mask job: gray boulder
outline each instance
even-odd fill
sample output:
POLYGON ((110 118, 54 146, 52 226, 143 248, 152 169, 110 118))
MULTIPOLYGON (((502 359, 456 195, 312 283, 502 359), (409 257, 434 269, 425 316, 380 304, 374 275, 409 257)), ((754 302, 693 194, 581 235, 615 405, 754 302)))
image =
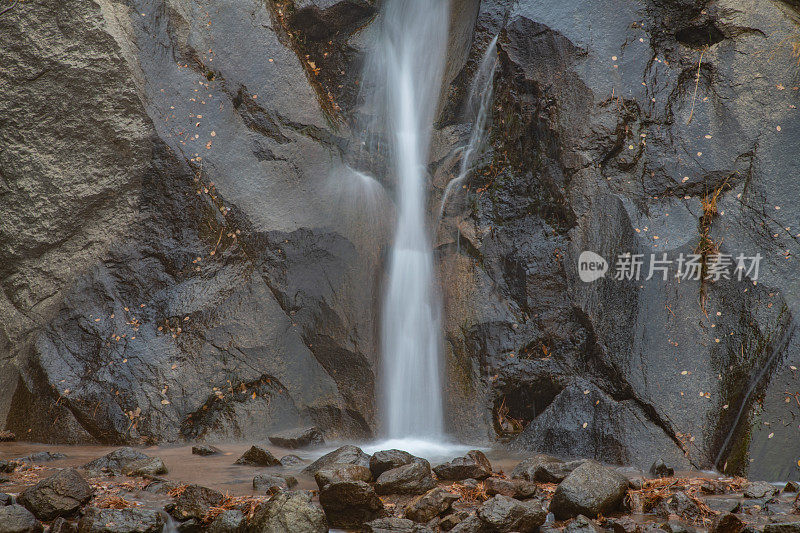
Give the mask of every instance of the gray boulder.
POLYGON ((258 474, 253 479, 253 486, 254 490, 259 491, 284 490, 288 490, 295 487, 298 483, 297 479, 292 476, 276 474, 258 474))
POLYGON ((405 509, 405 517, 416 522, 425 523, 440 515, 445 513, 451 508, 452 504, 460 498, 459 494, 450 492, 443 488, 437 487, 412 501, 405 509))
POLYGON ((491 464, 484 454, 478 450, 473 450, 468 452, 465 456, 456 458, 447 463, 441 464, 434 467, 434 471, 439 479, 456 481, 471 478, 479 480, 491 476, 492 472, 492 468, 491 464))
POLYGON ((334 464, 354 464, 369 467, 370 456, 365 453, 359 448, 353 445, 345 445, 329 453, 324 455, 306 467, 302 472, 312 475, 324 468, 329 467, 334 464))
POLYGON ((130 476, 138 476, 149 477, 167 474, 168 470, 162 459, 158 457, 150 457, 138 460, 137 460, 125 465, 122 469, 123 474, 130 476))
POLYGON ((326 485, 320 492, 320 503, 324 510, 330 527, 343 528, 360 528, 364 523, 379 517, 384 508, 383 503, 377 495, 375 491, 368 483, 361 481, 335 481, 326 485))
POLYGON ((340 481, 360 481, 369 482, 373 480, 371 472, 369 468, 360 465, 350 464, 333 464, 326 468, 318 471, 314 474, 314 478, 319 488, 322 489, 331 482, 340 481))
POLYGON ((495 477, 490 477, 484 480, 484 487, 487 493, 491 496, 498 494, 518 499, 527 499, 532 497, 536 494, 537 488, 535 483, 521 479, 510 479, 495 477))
POLYGON ((180 494, 168 508, 168 512, 177 519, 182 521, 194 518, 198 519, 202 519, 210 508, 220 505, 224 501, 224 497, 222 493, 213 489, 194 484, 185 487, 180 494))
POLYGON ((426 460, 418 459, 413 462, 384 472, 378 478, 375 483, 375 491, 379 494, 383 495, 388 494, 422 494, 435 487, 436 484, 432 476, 429 463, 426 460))
POLYGON ((531 481, 536 481, 548 483, 559 483, 570 473, 585 461, 579 460, 566 462, 551 456, 543 454, 537 454, 518 463, 512 471, 511 477, 531 481))
POLYGON ((293 449, 321 445, 325 442, 321 431, 316 427, 308 427, 306 428, 292 429, 273 434, 269 436, 269 441, 276 446, 293 449))
POLYGON ((304 464, 304 461, 296 455, 290 454, 284 456, 279 459, 281 466, 286 467, 291 467, 298 466, 304 464))
POLYGON ((564 530, 564 533, 604 533, 604 530, 593 520, 582 515, 579 515, 571 521, 564 530))
POLYGON ((70 468, 58 472, 48 477, 21 493, 18 498, 18 502, 34 514, 38 519, 48 521, 60 516, 69 516, 73 514, 92 497, 93 491, 91 487, 81 475, 74 469, 70 468))
POLYGON ((561 482, 557 488, 550 503, 550 511, 554 513, 556 517, 561 520, 582 514, 591 517, 596 517, 599 513, 607 514, 617 509, 622 501, 628 489, 628 482, 626 478, 617 472, 594 461, 587 461, 578 467, 561 482))
POLYGON ((121 474, 123 468, 134 462, 147 459, 150 457, 139 451, 129 447, 123 447, 109 453, 84 465, 83 468, 90 471, 105 471, 117 474, 121 474))
POLYGON ((262 466, 274 466, 280 464, 279 460, 275 458, 271 452, 262 447, 254 445, 249 449, 240 457, 233 463, 239 465, 262 466))
POLYGON ((327 533, 328 525, 323 510, 311 502, 312 496, 308 491, 297 491, 295 492, 282 492, 277 494, 255 511, 249 530, 253 533, 327 533))
POLYGON ((744 485, 743 490, 743 494, 745 498, 759 499, 771 497, 779 493, 779 488, 772 484, 764 481, 758 481, 754 482, 749 482, 744 485))
POLYGON ((42 533, 43 529, 42 525, 34 516, 34 515, 21 505, 16 504, 0 507, 0 533, 42 533))
POLYGON ((493 530, 501 533, 514 531, 523 532, 534 532, 546 521, 547 511, 537 503, 522 502, 502 495, 497 495, 486 501, 478 511, 478 517, 493 530))
POLYGON ((162 533, 165 523, 163 515, 156 510, 132 508, 120 509, 101 509, 93 507, 88 507, 78 524, 78 533, 162 533))
POLYGON ((208 526, 207 533, 244 533, 246 530, 246 518, 243 512, 237 509, 230 510, 226 510, 219 514, 208 526))
POLYGON ((369 467, 376 479, 384 472, 391 469, 411 463, 415 458, 413 455, 405 451, 395 449, 378 451, 372 455, 369 462, 369 467))
POLYGON ((742 533, 746 526, 745 522, 735 514, 729 512, 725 513, 722 513, 714 518, 710 527, 709 528, 709 533, 742 533))

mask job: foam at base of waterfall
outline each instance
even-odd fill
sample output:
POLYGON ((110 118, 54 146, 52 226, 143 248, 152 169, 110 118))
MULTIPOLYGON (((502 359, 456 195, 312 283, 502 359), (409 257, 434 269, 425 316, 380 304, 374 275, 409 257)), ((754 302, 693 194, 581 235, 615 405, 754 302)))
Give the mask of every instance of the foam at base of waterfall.
POLYGON ((458 443, 443 441, 436 441, 414 438, 395 438, 377 442, 363 446, 363 450, 369 454, 373 454, 379 451, 394 449, 405 451, 415 456, 424 458, 433 463, 437 463, 449 461, 455 457, 463 455, 470 450, 479 448, 458 443))

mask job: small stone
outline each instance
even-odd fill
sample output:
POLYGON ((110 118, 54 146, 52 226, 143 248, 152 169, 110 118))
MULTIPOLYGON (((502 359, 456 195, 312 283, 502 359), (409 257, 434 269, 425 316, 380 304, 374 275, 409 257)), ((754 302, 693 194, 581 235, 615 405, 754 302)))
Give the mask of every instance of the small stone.
POLYGON ((34 514, 38 519, 48 521, 60 516, 68 516, 73 514, 92 497, 93 491, 91 487, 86 481, 75 469, 69 468, 58 472, 41 481, 32 487, 25 490, 18 498, 18 502, 34 514))
POLYGON ((709 533, 740 533, 745 529, 745 524, 737 515, 730 513, 724 513, 715 517, 709 530, 709 533))
POLYGON ((274 466, 280 464, 278 460, 272 455, 272 453, 262 447, 254 445, 248 450, 238 459, 233 463, 239 465, 262 466, 274 466))
POLYGON ((186 486, 177 498, 169 510, 170 514, 179 520, 183 521, 192 518, 202 519, 211 507, 219 506, 225 498, 221 492, 195 484, 191 484, 186 486))
POLYGON ((674 515, 693 521, 698 520, 702 518, 702 512, 696 502, 683 491, 679 491, 659 503, 653 510, 655 514, 667 518, 674 515))
POLYGON ((770 483, 763 481, 758 481, 754 482, 750 482, 745 485, 743 489, 743 494, 745 498, 756 499, 775 496, 779 491, 779 489, 770 483))
POLYGON ((209 533, 238 533, 245 530, 246 524, 245 514, 241 510, 235 509, 231 510, 226 510, 219 514, 209 525, 207 531, 209 533))
POLYGON ((58 517, 51 524, 48 530, 48 533, 78 533, 77 525, 67 521, 67 520, 62 517, 58 517))
POLYGON ((324 510, 330 527, 339 528, 357 528, 362 527, 364 523, 373 520, 378 517, 384 508, 383 503, 369 484, 362 481, 341 481, 329 483, 320 493, 320 503, 324 510))
POLYGON ((102 509, 90 507, 85 510, 84 515, 78 523, 78 532, 83 533, 161 533, 164 527, 165 520, 161 513, 155 510, 135 508, 115 509, 102 509))
POLYGON ((43 451, 30 454, 26 456, 15 459, 19 463, 34 463, 47 462, 67 458, 67 454, 56 452, 43 451))
POLYGON ((268 437, 271 443, 277 446, 293 449, 322 445, 325 442, 321 431, 315 427, 306 427, 308 428, 293 429, 277 433, 268 437))
POLYGON ((639 533, 640 529, 637 523, 631 518, 627 516, 616 518, 606 518, 602 525, 606 528, 611 530, 615 533, 639 533))
POLYGON ((484 482, 484 487, 488 495, 492 496, 498 494, 518 499, 527 499, 534 496, 537 489, 535 483, 519 479, 509 479, 494 477, 488 477, 484 482))
POLYGON ((480 479, 484 479, 492 475, 492 468, 491 464, 484 454, 477 450, 471 450, 465 456, 456 458, 447 463, 441 464, 435 467, 434 471, 439 479, 456 481, 468 478, 480 479))
POLYGON ((547 483, 559 483, 576 468, 582 464, 585 460, 580 460, 565 462, 554 457, 543 454, 536 454, 522 461, 512 470, 511 478, 522 479, 547 483))
POLYGON ((431 529, 407 519, 391 517, 381 518, 365 523, 363 527, 363 533, 434 533, 431 529))
POLYGON ((690 525, 689 525, 677 520, 670 520, 664 523, 659 526, 659 530, 660 529, 669 533, 696 533, 696 529, 690 525))
POLYGON ((650 474, 654 476, 659 478, 670 477, 674 476, 674 469, 666 464, 665 464, 663 460, 659 459, 654 462, 650 468, 650 474))
POLYGON ((295 455, 290 454, 284 456, 280 458, 280 463, 283 467, 287 467, 296 466, 304 464, 304 461, 299 457, 295 455))
POLYGON ((795 493, 800 492, 800 484, 796 481, 791 481, 787 482, 782 490, 786 493, 795 493))
POLYGON ((0 493, 0 507, 2 506, 6 506, 11 505, 14 503, 13 498, 11 495, 4 493, 0 493))
POLYGON ((221 454, 221 450, 213 446, 203 444, 199 444, 192 447, 191 452, 193 455, 204 456, 209 456, 221 454))
POLYGON ((408 505, 405 510, 405 517, 417 522, 426 523, 449 510, 452 504, 460 498, 459 494, 450 492, 438 486, 417 498, 408 505))
POLYGON ((595 521, 582 515, 579 515, 569 523, 563 533, 603 533, 603 531, 595 521))
POLYGON ((15 461, 0 460, 0 473, 11 473, 15 470, 18 465, 15 461))

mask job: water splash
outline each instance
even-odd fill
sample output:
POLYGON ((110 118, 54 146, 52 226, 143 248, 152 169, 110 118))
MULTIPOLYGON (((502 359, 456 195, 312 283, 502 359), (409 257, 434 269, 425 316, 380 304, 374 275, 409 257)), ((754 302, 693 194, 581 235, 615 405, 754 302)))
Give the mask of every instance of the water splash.
POLYGON ((387 435, 392 438, 414 436, 436 440, 443 436, 443 406, 440 373, 441 332, 440 324, 441 302, 436 286, 432 247, 426 225, 427 168, 431 134, 443 78, 448 32, 449 0, 390 0, 384 4, 377 21, 377 41, 367 61, 363 85, 367 110, 372 113, 372 134, 378 139, 386 139, 392 172, 397 182, 397 222, 389 260, 381 329, 383 405, 387 435))
POLYGON ((495 36, 485 51, 475 76, 471 84, 466 108, 468 116, 471 120, 472 126, 469 139, 466 145, 462 147, 461 161, 458 175, 448 183, 442 197, 436 223, 437 229, 442 220, 447 201, 452 191, 466 179, 472 169, 474 162, 480 154, 486 141, 487 125, 489 119, 494 87, 493 81, 498 61, 496 47, 498 36, 495 36))

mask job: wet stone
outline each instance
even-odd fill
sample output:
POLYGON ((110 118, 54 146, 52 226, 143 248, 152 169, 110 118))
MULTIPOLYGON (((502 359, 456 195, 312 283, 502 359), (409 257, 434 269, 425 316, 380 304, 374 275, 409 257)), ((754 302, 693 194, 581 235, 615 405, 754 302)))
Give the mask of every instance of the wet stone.
POLYGON ((743 494, 745 498, 756 499, 771 497, 775 495, 779 492, 779 489, 770 483, 762 481, 758 481, 756 482, 750 482, 745 485, 743 489, 743 494))
POLYGON ((650 468, 650 474, 654 476, 659 478, 666 477, 670 477, 674 475, 674 469, 666 464, 662 459, 657 459, 650 468))
POLYGON ((379 451, 372 455, 369 462, 369 467, 375 477, 377 478, 384 472, 411 463, 416 458, 411 454, 402 450, 392 449, 379 451))
POLYGON ((0 533, 42 533, 43 529, 42 524, 36 519, 32 513, 19 504, 0 507, 0 533))
POLYGON ((272 455, 272 453, 262 447, 254 445, 248 450, 238 459, 234 463, 238 465, 263 466, 274 466, 280 464, 278 460, 272 455))
POLYGON ((322 445, 325 442, 321 431, 315 427, 308 427, 306 428, 293 429, 274 434, 268 437, 271 443, 277 446, 293 449, 322 445))
POLYGON ((742 533, 746 525, 739 517, 731 513, 723 513, 715 517, 709 529, 709 533, 742 533))
POLYGON ((218 455, 222 451, 215 447, 210 445, 201 444, 192 446, 191 453, 194 455, 203 456, 207 456, 218 455))
POLYGON ((38 519, 48 521, 60 516, 68 516, 73 514, 92 497, 93 490, 83 477, 74 469, 69 468, 58 472, 46 478, 35 485, 25 490, 18 498, 18 502, 34 514, 38 519))
POLYGON ((279 462, 283 467, 287 467, 298 466, 304 464, 304 461, 299 457, 295 455, 290 454, 282 457, 279 462))
POLYGON ((90 471, 105 471, 117 474, 121 474, 123 468, 136 461, 149 458, 149 456, 130 447, 123 447, 109 453, 84 465, 83 468, 90 471))
POLYGON ((370 456, 365 453, 358 447, 351 445, 345 445, 321 457, 306 467, 303 472, 313 475, 318 471, 335 464, 354 464, 369 467, 370 456))
POLYGON ((124 509, 103 509, 88 507, 78 524, 78 532, 83 533, 161 533, 165 523, 165 519, 161 513, 155 510, 149 509, 128 508, 124 509))
POLYGON ((491 464, 484 454, 478 450, 471 450, 465 456, 456 458, 449 462, 438 465, 433 469, 439 479, 456 481, 471 478, 480 480, 492 475, 492 468, 491 464))
POLYGON ((452 504, 460 498, 459 494, 450 492, 443 488, 437 487, 417 498, 408 505, 405 510, 405 516, 415 522, 426 523, 449 510, 452 504))

